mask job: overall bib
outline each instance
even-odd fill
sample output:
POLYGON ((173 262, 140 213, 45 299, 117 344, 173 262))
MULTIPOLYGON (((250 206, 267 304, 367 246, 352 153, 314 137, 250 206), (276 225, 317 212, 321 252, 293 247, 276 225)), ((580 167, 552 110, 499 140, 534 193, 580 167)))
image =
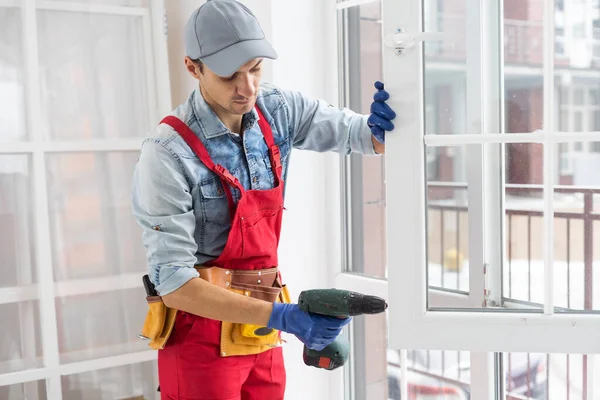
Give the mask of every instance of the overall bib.
MULTIPOLYGON (((217 399, 270 400, 283 399, 286 379, 281 347, 263 347, 254 354, 230 356, 223 344, 224 336, 231 335, 231 324, 178 311, 172 332, 165 346, 158 355, 159 381, 162 399, 184 400, 217 399)), ((219 176, 228 200, 231 219, 231 229, 223 253, 209 266, 235 278, 224 283, 234 291, 236 278, 258 277, 259 288, 255 291, 260 292, 261 278, 279 281, 277 252, 280 235, 283 206, 283 191, 282 168, 279 149, 274 143, 271 126, 256 106, 259 118, 258 122, 268 148, 274 179, 274 188, 267 190, 245 190, 238 180, 229 171, 213 162, 205 147, 188 126, 174 116, 167 117, 162 121, 175 129, 206 166, 219 176), (240 199, 236 207, 232 193, 231 186, 240 192, 240 199)), ((238 293, 249 295, 240 287, 238 293)))

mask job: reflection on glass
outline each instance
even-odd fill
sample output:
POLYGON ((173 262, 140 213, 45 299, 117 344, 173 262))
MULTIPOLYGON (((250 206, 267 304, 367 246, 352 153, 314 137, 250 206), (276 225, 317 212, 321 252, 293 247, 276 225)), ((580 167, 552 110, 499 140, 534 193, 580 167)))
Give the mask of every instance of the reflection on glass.
POLYGON ((80 278, 86 278, 133 272, 143 272, 146 267, 145 253, 141 241, 141 231, 131 214, 130 199, 131 182, 137 154, 133 152, 113 153, 80 153, 68 154, 56 153, 47 156, 47 171, 50 220, 52 231, 52 243, 54 275, 56 281, 80 278))
POLYGON ((153 68, 152 63, 148 64, 145 59, 141 17, 95 13, 84 13, 40 10, 37 14, 39 53, 42 88, 42 105, 49 124, 48 132, 52 139, 65 140, 80 140, 106 138, 143 137, 150 127, 149 102, 149 89, 146 84, 146 74, 153 68))
POLYGON ((0 399, 7 400, 20 400, 24 399, 41 400, 47 400, 45 380, 36 381, 5 386, 0 386, 0 399))
POLYGON ((63 400, 97 399, 129 399, 133 400, 152 399, 157 398, 156 390, 158 383, 156 378, 157 374, 155 363, 147 362, 140 364, 135 364, 66 376, 61 377, 62 385, 62 396, 63 400))
POLYGON ((0 7, 0 54, 0 142, 22 140, 26 138, 25 125, 25 108, 24 89, 25 79, 24 75, 23 44, 21 18, 21 9, 17 7, 0 7))
POLYGON ((56 305, 59 336, 59 347, 61 363, 76 362, 140 351, 147 349, 147 341, 139 339, 137 335, 141 326, 140 316, 144 315, 147 308, 144 292, 142 288, 131 289, 77 296, 69 296, 56 299, 56 305))
MULTIPOLYGON (((0 375, 2 374, 35 368, 42 367, 41 338, 39 310, 37 301, 29 301, 25 302, 0 304, 0 321, 5 321, 0 326, 0 375)), ((0 398, 4 399, 7 397, 2 397, 2 388, 0 385, 0 398)))
POLYGON ((0 233, 0 287, 6 287, 26 285, 36 282, 34 237, 33 204, 33 197, 31 183, 30 161, 26 155, 0 155, 0 224, 1 228, 0 233))
POLYGON ((466 2, 462 0, 454 1, 449 8, 444 2, 424 0, 425 32, 445 32, 445 39, 438 41, 428 41, 424 43, 425 60, 424 67, 425 99, 426 117, 425 130, 426 134, 466 133, 466 75, 465 71, 466 63, 466 2))

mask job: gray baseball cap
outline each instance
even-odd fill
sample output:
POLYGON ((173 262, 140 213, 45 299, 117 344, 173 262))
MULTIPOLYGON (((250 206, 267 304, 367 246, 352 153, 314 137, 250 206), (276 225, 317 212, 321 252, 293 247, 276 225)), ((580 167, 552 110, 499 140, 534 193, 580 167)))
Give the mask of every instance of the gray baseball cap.
POLYGON ((264 58, 277 59, 277 54, 273 47, 265 38, 264 32, 254 14, 245 6, 236 0, 208 0, 191 15, 184 29, 184 40, 186 55, 195 60, 198 59, 219 76, 229 76, 236 72, 242 65, 255 58, 264 58))

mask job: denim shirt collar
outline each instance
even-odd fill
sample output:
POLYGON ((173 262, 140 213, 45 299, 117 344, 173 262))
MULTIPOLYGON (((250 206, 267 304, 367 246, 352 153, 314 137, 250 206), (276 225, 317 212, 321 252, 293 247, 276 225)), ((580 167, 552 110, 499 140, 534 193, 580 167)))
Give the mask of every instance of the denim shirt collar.
MULTIPOLYGON (((218 137, 228 133, 231 134, 236 135, 227 128, 218 117, 216 114, 206 102, 198 88, 192 93, 191 102, 193 110, 201 128, 202 134, 208 139, 218 137)), ((251 112, 244 114, 242 121, 242 131, 252 128, 258 119, 258 115, 254 107, 251 112)))

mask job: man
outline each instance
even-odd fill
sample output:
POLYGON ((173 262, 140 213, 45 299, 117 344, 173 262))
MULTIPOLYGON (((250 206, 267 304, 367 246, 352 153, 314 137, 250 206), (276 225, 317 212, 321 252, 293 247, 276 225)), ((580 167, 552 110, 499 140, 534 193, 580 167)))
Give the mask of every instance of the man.
POLYGON ((213 0, 206 3, 194 12, 185 27, 185 66, 190 75, 199 81, 199 87, 157 127, 144 142, 134 176, 132 199, 133 213, 141 226, 150 268, 149 277, 160 297, 154 300, 177 312, 171 327, 162 329, 164 342, 157 344, 160 390, 164 399, 283 399, 285 376, 279 332, 289 332, 312 349, 323 349, 335 339, 350 319, 329 318, 303 312, 286 298, 286 289, 277 270, 277 253, 282 215, 285 179, 292 148, 343 153, 358 152, 365 154, 384 153, 384 131, 393 129, 394 112, 384 103, 388 96, 379 81, 370 117, 334 108, 323 102, 312 100, 298 93, 260 84, 263 58, 277 59, 276 52, 265 39, 262 29, 251 11, 235 0, 213 0))

